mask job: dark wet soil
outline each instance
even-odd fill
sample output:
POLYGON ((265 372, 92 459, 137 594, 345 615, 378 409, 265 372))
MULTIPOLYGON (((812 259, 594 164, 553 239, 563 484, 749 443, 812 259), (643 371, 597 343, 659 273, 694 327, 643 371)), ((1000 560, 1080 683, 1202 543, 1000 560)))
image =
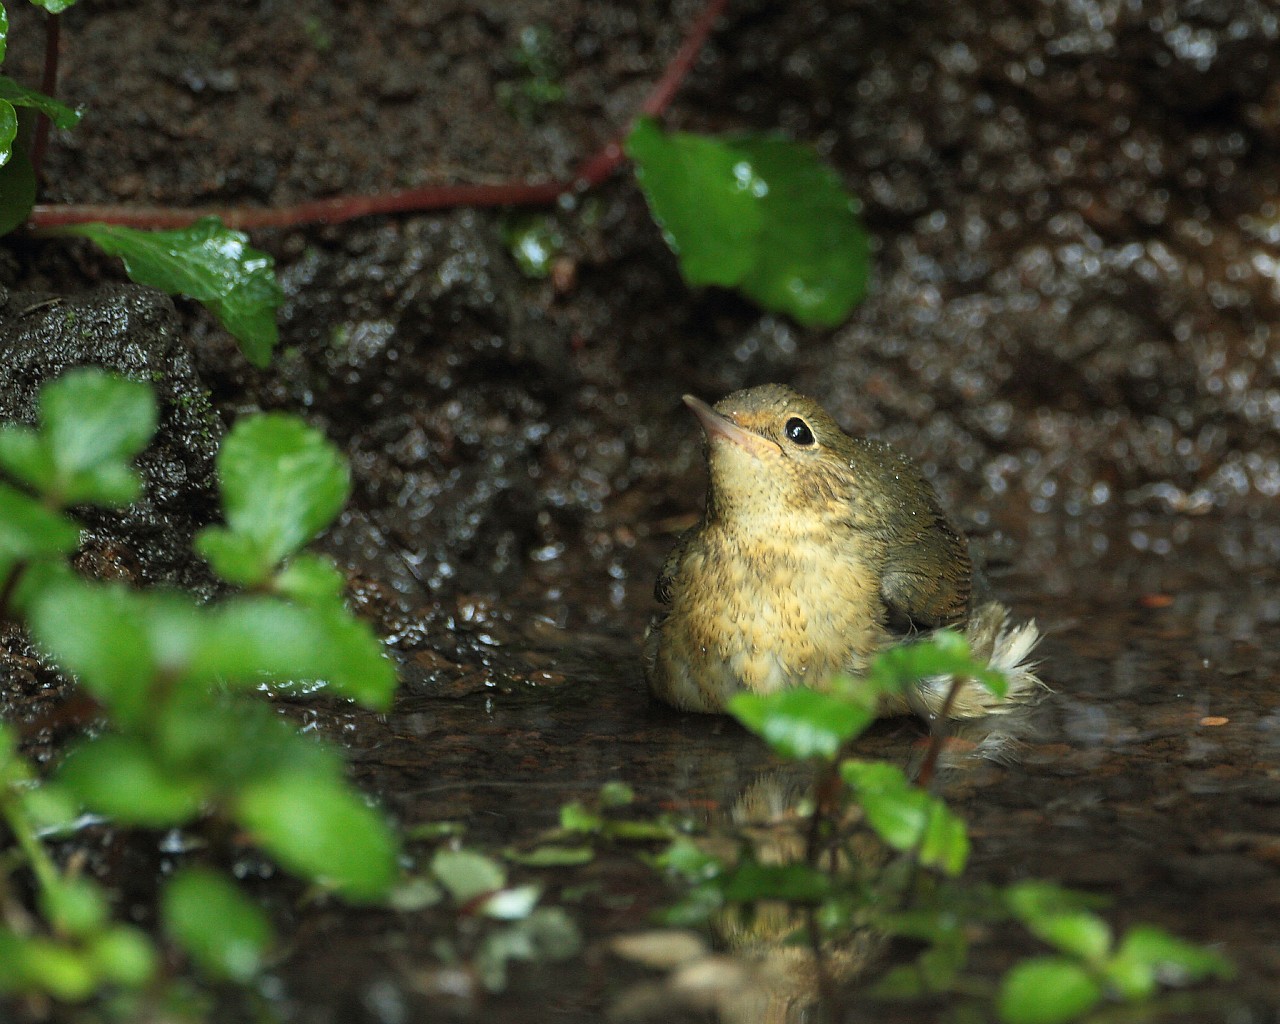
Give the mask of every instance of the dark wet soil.
MULTIPOLYGON (((386 718, 320 708, 318 721, 350 745, 358 779, 406 824, 461 819, 475 843, 502 845, 553 823, 557 806, 617 777, 635 785, 645 810, 725 808, 769 760, 731 723, 677 715, 648 704, 636 662, 654 574, 675 534, 698 511, 702 482, 697 432, 678 400, 777 379, 816 395, 853 431, 891 439, 920 460, 985 554, 997 592, 1045 628, 1044 675, 1054 688, 1014 764, 979 764, 951 780, 949 796, 972 824, 976 877, 999 882, 1041 875, 1113 897, 1116 924, 1151 921, 1222 948, 1241 965, 1241 981, 1168 1014, 1188 1020, 1274 1021, 1280 992, 1280 412, 1280 16, 1264 2, 732 3, 668 120, 695 130, 779 130, 816 144, 861 198, 878 246, 872 296, 841 329, 809 332, 721 292, 689 293, 631 181, 623 177, 551 215, 566 241, 554 281, 523 278, 503 243, 504 214, 464 210, 254 236, 276 256, 288 295, 274 367, 259 373, 198 309, 179 303, 181 330, 222 420, 259 407, 301 412, 346 448, 357 477, 356 499, 324 544, 352 573, 355 603, 382 625, 404 666, 402 696, 386 718)), ((700 5, 459 1, 427 4, 78 5, 65 16, 63 93, 90 106, 82 127, 56 139, 48 164, 49 201, 275 204, 344 191, 426 183, 559 177, 622 127, 700 5), (543 109, 502 102, 528 75, 514 55, 528 26, 553 39, 565 99, 543 109)), ((434 970, 435 919, 299 905, 278 881, 261 884, 294 942, 261 991, 285 1020, 599 1019, 637 972, 605 951, 608 936, 641 927, 669 894, 623 853, 552 883, 590 940, 574 962, 517 970, 509 994, 481 999, 434 970)), ((0 285, 67 295, 119 277, 117 266, 78 244, 11 237, 0 251, 0 285)), ((32 13, 15 6, 6 71, 34 85, 39 48, 32 13)), ((867 750, 904 764, 919 756, 920 728, 901 721, 877 727, 867 750)), ((1022 940, 994 935, 983 964, 1003 966, 1022 940)), ((131 847, 139 873, 140 887, 160 856, 131 847)), ((226 1020, 255 1012, 236 1001, 226 1020)))

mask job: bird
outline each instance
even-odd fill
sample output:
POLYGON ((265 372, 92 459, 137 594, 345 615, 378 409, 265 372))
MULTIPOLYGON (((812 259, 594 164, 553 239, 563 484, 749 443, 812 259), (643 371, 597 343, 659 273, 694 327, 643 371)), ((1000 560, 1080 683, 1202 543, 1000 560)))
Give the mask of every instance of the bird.
POLYGON ((880 698, 880 716, 915 713, 927 719, 981 717, 1028 703, 1043 686, 1029 657, 1041 636, 1034 620, 1012 625, 1009 608, 997 600, 979 598, 967 540, 943 509, 937 493, 914 461, 885 443, 848 435, 816 401, 778 383, 733 392, 713 407, 689 394, 682 398, 704 429, 709 482, 701 521, 682 534, 660 570, 653 593, 662 607, 645 632, 644 669, 650 691, 658 699, 686 712, 723 713, 736 692, 766 694, 801 685, 824 690, 837 675, 861 676, 877 653, 948 627, 963 633, 974 659, 1004 673, 1010 686, 1003 700, 969 679, 949 699, 950 677, 925 678, 903 693, 880 698))

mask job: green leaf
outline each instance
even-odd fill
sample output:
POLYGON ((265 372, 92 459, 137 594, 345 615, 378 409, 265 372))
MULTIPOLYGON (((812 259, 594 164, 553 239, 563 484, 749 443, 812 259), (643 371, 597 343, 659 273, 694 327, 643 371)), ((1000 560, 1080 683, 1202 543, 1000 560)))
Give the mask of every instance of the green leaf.
POLYGON ((109 734, 81 743, 71 751, 59 770, 58 781, 79 797, 87 808, 123 822, 151 827, 180 826, 198 816, 211 795, 205 779, 183 775, 156 760, 151 749, 140 740, 109 734))
POLYGON ((53 927, 63 936, 83 937, 100 930, 108 919, 109 910, 104 892, 96 883, 84 878, 59 878, 55 884, 40 891, 41 911, 53 927))
POLYGON ((90 367, 71 370, 42 388, 39 399, 39 430, 12 424, 0 430, 0 467, 61 505, 88 503, 121 507, 137 499, 142 484, 130 460, 146 446, 154 431, 157 417, 154 397, 149 386, 90 367))
POLYGON ((609 780, 602 785, 599 792, 599 801, 602 808, 620 807, 629 805, 635 801, 635 793, 631 786, 623 782, 615 780, 609 780))
POLYGON ((24 988, 42 991, 61 1001, 76 1002, 87 999, 97 986, 97 973, 90 957, 80 950, 40 938, 25 940, 17 953, 18 971, 24 982, 24 988))
POLYGON ((605 820, 602 816, 588 809, 578 801, 574 801, 561 806, 559 816, 560 828, 566 831, 590 834, 598 833, 604 828, 605 820))
POLYGON ((1128 961, 1149 966, 1161 982, 1167 985, 1184 985, 1210 978, 1229 980, 1235 975, 1235 968, 1231 961, 1215 951, 1179 938, 1155 926, 1136 926, 1127 932, 1117 949, 1116 960, 1128 961))
POLYGON ((377 900, 385 895, 397 878, 398 844, 383 814, 369 806, 341 780, 293 771, 248 784, 236 797, 235 816, 260 845, 288 869, 357 901, 377 900))
POLYGON ((117 925, 96 936, 91 942, 88 950, 91 961, 103 979, 115 984, 133 988, 140 987, 150 982, 155 975, 159 959, 152 941, 139 929, 124 925, 117 925))
POLYGON ((574 846, 542 845, 525 852, 509 848, 503 852, 505 858, 515 863, 531 867, 561 867, 576 866, 592 862, 595 856, 594 850, 589 846, 574 846))
POLYGON ((35 203, 37 192, 36 176, 20 137, 8 152, 7 162, 1 161, 0 172, 0 236, 6 235, 26 222, 35 203))
POLYGON ((936 676, 960 676, 973 679, 998 696, 1003 696, 1007 691, 1007 682, 1000 673, 974 660, 965 637, 953 630, 939 630, 925 640, 889 648, 876 657, 869 670, 869 677, 877 692, 888 693, 901 692, 921 680, 936 676))
POLYGON ((886 843, 898 850, 916 850, 921 864, 935 868, 953 876, 959 874, 967 860, 969 843, 963 822, 950 811, 944 803, 908 781, 900 769, 888 763, 850 760, 841 764, 841 775, 855 792, 869 824, 886 843))
POLYGON ((805 325, 833 326, 844 319, 865 293, 870 261, 870 242, 857 214, 857 204, 843 189, 837 176, 811 149, 778 138, 752 137, 717 139, 682 133, 664 134, 651 119, 638 120, 625 145, 655 218, 680 261, 681 272, 690 284, 736 287, 765 307, 788 313, 805 325))
POLYGON ((368 623, 355 619, 340 605, 302 606, 267 597, 241 597, 227 601, 212 612, 187 675, 190 679, 256 686, 266 680, 289 681, 311 680, 323 683, 336 696, 352 699, 374 710, 389 710, 397 683, 396 670, 368 623))
POLYGON ((216 979, 247 983, 261 970, 266 953, 274 941, 272 928, 264 912, 227 879, 207 869, 186 868, 167 884, 163 897, 162 912, 165 928, 205 974, 216 979))
POLYGON ((81 113, 47 95, 25 88, 7 76, 0 75, 0 105, 8 105, 33 108, 47 117, 59 129, 71 129, 77 126, 82 117, 81 113))
POLYGON ((817 757, 828 759, 835 757, 843 743, 864 731, 874 719, 874 711, 845 698, 804 688, 792 688, 764 695, 741 692, 730 699, 729 710, 744 726, 759 735, 780 755, 794 759, 817 757))
MULTIPOLYGON (((9 162, 17 136, 18 126, 18 120, 16 110, 12 104, 0 98, 0 168, 9 162)), ((0 84, 9 79, 0 76, 0 84)))
POLYGON ((146 231, 99 223, 78 224, 51 230, 60 233, 87 237, 109 254, 122 257, 127 273, 135 282, 190 297, 204 304, 239 342, 252 364, 265 368, 278 339, 275 312, 283 300, 283 292, 275 278, 273 257, 249 247, 245 234, 225 228, 218 219, 209 216, 184 229, 168 231, 146 231))
POLYGON ((1091 962, 1100 961, 1110 951, 1112 940, 1111 928, 1099 916, 1083 911, 1046 915, 1027 922, 1031 931, 1044 941, 1061 951, 1091 962))
POLYGON ((0 63, 3 63, 6 54, 7 46, 7 38, 9 25, 8 20, 7 13, 2 2, 0 4, 0 63))
POLYGON ((1004 893, 1004 900, 1010 911, 1025 924, 1052 915, 1105 907, 1108 902, 1105 897, 1066 889, 1053 883, 1035 880, 1029 880, 1009 886, 1004 893))
POLYGON ((307 605, 330 605, 341 600, 341 593, 345 583, 345 577, 332 561, 321 556, 302 554, 291 559, 277 574, 272 583, 272 588, 275 593, 307 605))
POLYGON ((68 9, 75 4, 78 0, 31 0, 31 2, 37 6, 41 7, 50 14, 57 15, 68 9))
POLYGON ((185 667, 198 614, 188 598, 164 592, 135 593, 120 585, 92 585, 74 577, 42 588, 30 601, 29 620, 36 639, 98 699, 125 723, 136 725, 154 713, 153 686, 161 673, 177 674, 185 667))
POLYGON ((1002 1024, 1064 1024, 1081 1016, 1097 1005, 1102 996, 1101 985, 1077 962, 1060 957, 1041 957, 1023 961, 1013 967, 1003 978, 997 998, 997 1010, 1002 1024))
POLYGON ((248 586, 265 582, 282 560, 295 552, 332 521, 345 504, 350 491, 350 473, 339 451, 322 434, 295 417, 279 414, 259 414, 239 421, 223 441, 216 461, 227 528, 208 528, 197 537, 197 548, 228 581, 248 586), (212 541, 212 537, 224 538, 229 533, 241 539, 212 541), (246 572, 246 551, 254 559, 246 572))
POLYGON ((432 858, 431 871, 457 903, 465 903, 481 895, 502 889, 506 883, 506 872, 500 863, 493 859, 469 850, 439 850, 432 858))
POLYGON ((44 507, 37 501, 5 484, 0 483, 0 570, 6 578, 15 562, 62 556, 75 550, 79 543, 80 531, 70 520, 44 507))

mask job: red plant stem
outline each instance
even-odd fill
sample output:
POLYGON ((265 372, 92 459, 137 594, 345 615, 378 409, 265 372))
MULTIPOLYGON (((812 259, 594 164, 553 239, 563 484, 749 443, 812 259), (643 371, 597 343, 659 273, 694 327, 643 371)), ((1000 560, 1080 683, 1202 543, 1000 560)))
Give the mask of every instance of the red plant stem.
MULTIPOLYGON (((338 196, 282 207, 176 208, 81 204, 36 205, 26 223, 32 228, 49 228, 91 221, 141 228, 163 229, 184 227, 203 217, 216 216, 228 227, 241 229, 288 228, 311 224, 335 224, 370 215, 466 207, 545 206, 569 193, 583 191, 607 180, 624 160, 623 133, 582 162, 571 179, 538 183, 518 182, 490 185, 438 185, 371 194, 338 196)), ((728 4, 728 0, 710 0, 691 26, 680 47, 640 107, 642 116, 659 117, 668 107, 696 61, 714 25, 728 4)))
MULTIPOLYGON (((56 97, 60 46, 60 32, 61 20, 58 15, 46 14, 45 21, 45 47, 41 89, 43 94, 50 97, 56 97)), ((48 145, 51 123, 47 115, 37 115, 30 158, 32 167, 37 180, 41 179, 43 161, 48 145)))

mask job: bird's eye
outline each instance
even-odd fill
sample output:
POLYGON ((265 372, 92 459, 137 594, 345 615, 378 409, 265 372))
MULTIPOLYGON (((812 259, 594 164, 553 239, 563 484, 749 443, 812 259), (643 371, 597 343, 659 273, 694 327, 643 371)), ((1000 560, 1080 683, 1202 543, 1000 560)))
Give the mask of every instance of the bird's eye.
POLYGON ((785 435, 790 441, 799 446, 808 447, 815 444, 815 438, 810 428, 804 420, 798 417, 793 417, 787 420, 784 429, 785 435))

